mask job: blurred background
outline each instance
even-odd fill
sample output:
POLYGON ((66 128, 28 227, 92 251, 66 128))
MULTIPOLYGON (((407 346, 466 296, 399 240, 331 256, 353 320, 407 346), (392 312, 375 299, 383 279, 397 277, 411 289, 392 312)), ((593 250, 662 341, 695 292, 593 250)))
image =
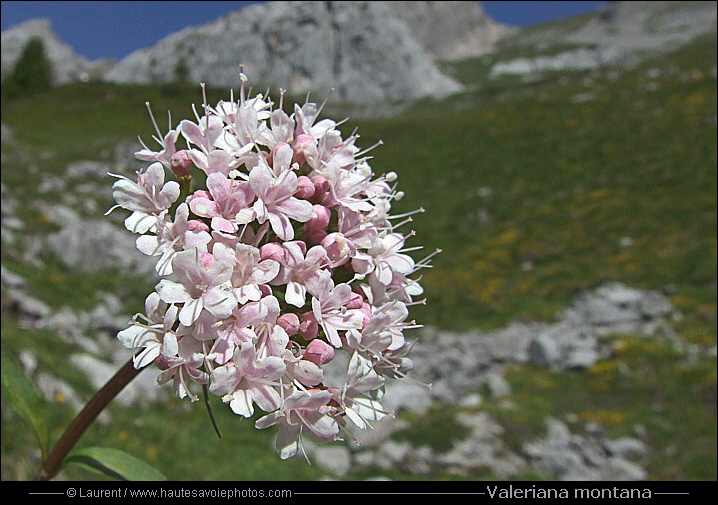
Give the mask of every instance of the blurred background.
MULTIPOLYGON (((281 462, 273 448, 274 430, 258 431, 215 398, 214 413, 223 438, 218 440, 203 406, 179 400, 155 383, 156 371, 144 371, 83 436, 78 447, 103 446, 121 449, 156 467, 170 479, 219 480, 393 479, 398 480, 716 480, 716 2, 288 2, 171 2, 81 2, 2 2, 2 348, 30 377, 44 398, 44 412, 55 441, 80 408, 130 356, 115 338, 156 285, 152 262, 135 249, 135 236, 123 229, 121 212, 103 215, 113 204, 109 172, 131 176, 143 166, 132 154, 155 133, 144 103, 149 101, 162 131, 194 116, 191 105, 203 102, 198 83, 207 82, 210 105, 237 93, 241 63, 255 92, 287 90, 284 104, 320 102, 334 89, 323 116, 341 120, 344 137, 357 130, 361 149, 382 141, 370 163, 376 174, 395 170, 404 198, 393 207, 396 213, 425 208, 413 221, 415 259, 442 248, 422 277, 427 305, 412 307, 412 318, 425 327, 406 334, 414 343, 412 382, 388 384, 384 403, 398 414, 352 442, 306 447, 312 466, 301 457, 281 462)), ((30 430, 2 393, 2 481, 33 478, 40 459, 30 430)), ((59 479, 98 479, 86 469, 67 467, 59 479)))

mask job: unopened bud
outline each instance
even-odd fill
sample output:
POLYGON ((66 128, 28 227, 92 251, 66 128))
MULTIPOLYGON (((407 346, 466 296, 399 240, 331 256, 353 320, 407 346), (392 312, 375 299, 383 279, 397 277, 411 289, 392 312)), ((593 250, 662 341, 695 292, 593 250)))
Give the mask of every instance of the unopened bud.
POLYGON ((210 232, 209 226, 204 222, 198 219, 194 219, 187 222, 187 231, 201 231, 210 232))
POLYGON ((189 153, 186 149, 178 151, 172 156, 170 161, 171 169, 177 177, 185 177, 189 176, 190 172, 190 167, 192 166, 192 162, 190 158, 189 153))
POLYGON ((303 175, 298 177, 297 182, 297 190, 294 194, 295 197, 302 199, 308 199, 312 197, 315 193, 315 189, 314 185, 309 177, 303 175))
POLYGON ((293 147, 294 153, 293 160, 301 166, 306 161, 307 151, 313 148, 316 151, 315 147, 317 142, 313 136, 308 134, 302 133, 297 136, 293 143, 293 147))
POLYGON ((279 262, 280 264, 284 262, 284 257, 285 251, 281 244, 274 242, 273 242, 262 245, 260 248, 260 256, 261 260, 265 260, 270 259, 279 262))
POLYGON ((297 315, 293 313, 288 313, 280 315, 276 323, 284 329, 288 336, 292 336, 298 333, 300 327, 300 323, 299 319, 297 315))
POLYGON ((333 347, 322 340, 318 339, 313 339, 308 345, 302 357, 304 359, 312 362, 319 366, 326 364, 334 358, 335 352, 333 347))
POLYGON ((331 211, 322 205, 315 204, 313 207, 313 216, 309 221, 305 223, 303 239, 307 243, 311 245, 319 244, 327 235, 325 229, 329 224, 331 217, 331 211))
POLYGON ((313 207, 313 212, 314 216, 305 224, 305 229, 318 230, 322 230, 328 226, 331 218, 331 210, 326 207, 322 205, 315 204, 313 207))
POLYGON ((323 175, 318 174, 310 178, 315 188, 315 195, 322 195, 328 191, 329 191, 329 180, 323 175))
POLYGON ((316 321, 307 319, 301 322, 299 329, 300 334, 307 340, 315 339, 318 334, 318 325, 316 321))

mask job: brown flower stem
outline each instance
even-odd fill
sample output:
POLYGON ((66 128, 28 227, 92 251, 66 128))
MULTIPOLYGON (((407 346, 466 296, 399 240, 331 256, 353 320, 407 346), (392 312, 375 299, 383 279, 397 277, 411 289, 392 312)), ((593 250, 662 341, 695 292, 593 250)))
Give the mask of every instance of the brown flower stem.
POLYGON ((65 458, 85 431, 94 421, 100 413, 123 388, 140 373, 142 369, 135 369, 131 358, 88 402, 83 409, 75 418, 65 431, 41 466, 35 478, 36 481, 49 480, 57 474, 65 458))

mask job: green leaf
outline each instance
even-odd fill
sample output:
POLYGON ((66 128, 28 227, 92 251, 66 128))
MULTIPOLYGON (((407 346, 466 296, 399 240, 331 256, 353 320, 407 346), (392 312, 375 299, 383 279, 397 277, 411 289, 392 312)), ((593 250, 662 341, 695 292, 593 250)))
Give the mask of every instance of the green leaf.
POLYGON ((45 414, 46 405, 32 381, 27 377, 16 360, 1 350, 1 379, 2 389, 10 404, 16 411, 31 427, 39 445, 44 459, 49 447, 49 431, 45 419, 45 414))
POLYGON ((89 447, 76 452, 66 459, 65 462, 78 465, 115 479, 131 481, 163 481, 168 479, 154 468, 142 461, 120 450, 100 447, 89 447))

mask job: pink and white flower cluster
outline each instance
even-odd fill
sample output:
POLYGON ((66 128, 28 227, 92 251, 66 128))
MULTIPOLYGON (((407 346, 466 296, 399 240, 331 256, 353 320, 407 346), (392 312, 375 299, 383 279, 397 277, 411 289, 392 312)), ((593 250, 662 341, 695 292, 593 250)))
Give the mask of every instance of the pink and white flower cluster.
POLYGON ((179 397, 197 400, 192 383, 204 385, 245 419, 254 415, 256 407, 267 414, 255 421, 258 429, 279 425, 276 446, 283 460, 297 454, 303 433, 318 441, 335 440, 352 424, 362 429, 389 414, 380 404, 386 379, 402 378, 411 366, 404 330, 418 326, 408 319, 409 308, 423 292, 415 273, 430 263, 431 256, 415 263, 404 244, 413 234, 398 231, 414 214, 390 215, 392 201, 403 195, 395 190, 396 173, 374 176, 365 153, 355 146, 357 134, 344 139, 331 119, 317 121, 321 108, 312 103, 294 106, 291 116, 263 95, 245 99, 244 75, 239 98, 209 106, 205 98, 201 117, 195 111, 196 121, 184 120, 163 136, 156 127, 161 150, 154 151, 144 146, 135 156, 149 164, 134 180, 119 176, 112 189, 117 206, 131 212, 124 226, 139 235, 136 248, 157 260, 156 269, 161 279, 147 299, 145 313, 134 317, 131 326, 117 335, 124 346, 136 351, 134 361, 136 369, 154 363, 162 370, 158 383, 172 382, 179 397), (334 385, 325 381, 324 372, 339 351, 349 356, 345 378, 334 385), (204 181, 204 189, 190 189, 197 180, 204 181), (182 138, 187 148, 175 147, 182 138))

